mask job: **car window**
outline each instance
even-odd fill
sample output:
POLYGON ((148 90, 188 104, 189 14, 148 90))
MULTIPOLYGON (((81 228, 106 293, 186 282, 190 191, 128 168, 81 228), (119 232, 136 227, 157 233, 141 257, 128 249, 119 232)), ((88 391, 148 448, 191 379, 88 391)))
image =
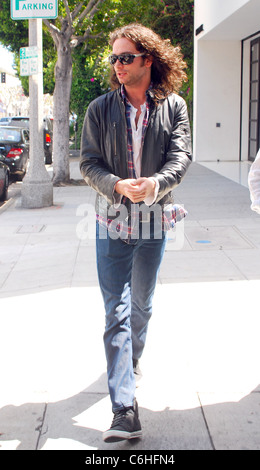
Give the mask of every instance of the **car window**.
POLYGON ((29 121, 29 118, 25 117, 12 117, 11 119, 14 123, 14 121, 25 122, 29 121))
POLYGON ((11 142, 18 142, 21 140, 21 136, 20 131, 15 129, 1 128, 0 131, 0 141, 11 142))

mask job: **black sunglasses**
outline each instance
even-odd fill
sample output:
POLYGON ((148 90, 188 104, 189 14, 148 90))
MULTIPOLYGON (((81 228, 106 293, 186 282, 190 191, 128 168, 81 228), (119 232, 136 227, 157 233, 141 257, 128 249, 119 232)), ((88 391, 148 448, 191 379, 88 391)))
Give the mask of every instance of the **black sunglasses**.
POLYGON ((115 64, 117 60, 123 65, 128 65, 134 62, 135 57, 139 57, 144 55, 145 53, 134 54, 128 53, 123 53, 119 55, 113 54, 108 57, 108 59, 110 64, 113 65, 115 64))

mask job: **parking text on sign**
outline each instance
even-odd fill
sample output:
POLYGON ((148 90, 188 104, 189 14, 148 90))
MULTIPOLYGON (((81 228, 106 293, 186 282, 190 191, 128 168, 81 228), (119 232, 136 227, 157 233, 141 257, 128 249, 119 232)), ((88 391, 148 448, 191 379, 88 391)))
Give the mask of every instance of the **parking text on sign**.
POLYGON ((58 9, 57 4, 57 0, 45 0, 39 1, 41 0, 36 1, 30 0, 12 0, 11 5, 11 17, 14 19, 22 19, 45 18, 56 18, 58 9))
POLYGON ((49 2, 43 3, 34 3, 27 1, 26 3, 25 0, 16 0, 15 9, 19 11, 28 10, 53 10, 54 6, 53 3, 47 3, 49 2), (22 3, 21 8, 20 6, 20 2, 22 3))

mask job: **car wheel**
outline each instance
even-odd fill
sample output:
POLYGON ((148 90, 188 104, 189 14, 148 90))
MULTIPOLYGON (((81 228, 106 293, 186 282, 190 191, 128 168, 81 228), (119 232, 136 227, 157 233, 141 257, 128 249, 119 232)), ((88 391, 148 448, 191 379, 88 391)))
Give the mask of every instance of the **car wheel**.
POLYGON ((30 163, 29 160, 29 158, 26 163, 26 166, 25 166, 22 174, 18 174, 16 177, 17 182, 18 181, 22 181, 28 171, 30 163))
POLYGON ((0 196, 0 200, 3 201, 7 200, 8 196, 8 189, 9 183, 9 179, 8 175, 6 175, 5 180, 3 192, 2 196, 0 196))

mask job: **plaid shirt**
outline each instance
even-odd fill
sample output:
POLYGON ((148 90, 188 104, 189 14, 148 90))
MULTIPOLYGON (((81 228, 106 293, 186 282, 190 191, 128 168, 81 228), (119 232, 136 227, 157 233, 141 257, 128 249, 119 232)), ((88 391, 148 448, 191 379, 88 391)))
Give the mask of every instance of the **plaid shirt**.
MULTIPOLYGON (((105 228, 111 233, 117 233, 124 240, 137 239, 139 236, 139 225, 141 221, 142 212, 140 210, 140 204, 144 204, 143 202, 138 204, 131 203, 131 213, 126 219, 114 218, 116 219, 109 218, 105 219, 105 218, 97 214, 97 219, 100 225, 105 228)), ((125 94, 124 86, 122 84, 121 92, 125 105, 125 112, 127 128, 127 138, 128 174, 130 179, 135 179, 136 175, 134 163, 132 128, 130 116, 131 116, 131 104, 125 94)), ((180 221, 187 215, 187 211, 181 206, 176 204, 174 205, 168 205, 165 210, 162 211, 161 220, 162 218, 162 230, 167 231, 174 227, 176 222, 180 221)), ((143 148, 144 136, 148 125, 149 113, 150 109, 149 102, 149 96, 147 92, 146 109, 142 125, 142 132, 141 153, 143 148)), ((127 197, 123 196, 121 200, 122 205, 129 207, 129 200, 127 197)), ((116 204, 114 207, 116 212, 116 204)))
MULTIPOLYGON (((122 85, 121 90, 122 96, 125 103, 125 111, 127 127, 127 140, 128 162, 128 173, 130 178, 136 178, 136 174, 134 165, 133 144, 133 140, 131 120, 131 110, 132 106, 125 94, 124 88, 122 85)), ((148 124, 149 112, 149 99, 147 94, 147 98, 145 103, 146 107, 145 115, 144 116, 142 126, 142 133, 141 152, 143 145, 145 132, 147 128, 148 124)))

